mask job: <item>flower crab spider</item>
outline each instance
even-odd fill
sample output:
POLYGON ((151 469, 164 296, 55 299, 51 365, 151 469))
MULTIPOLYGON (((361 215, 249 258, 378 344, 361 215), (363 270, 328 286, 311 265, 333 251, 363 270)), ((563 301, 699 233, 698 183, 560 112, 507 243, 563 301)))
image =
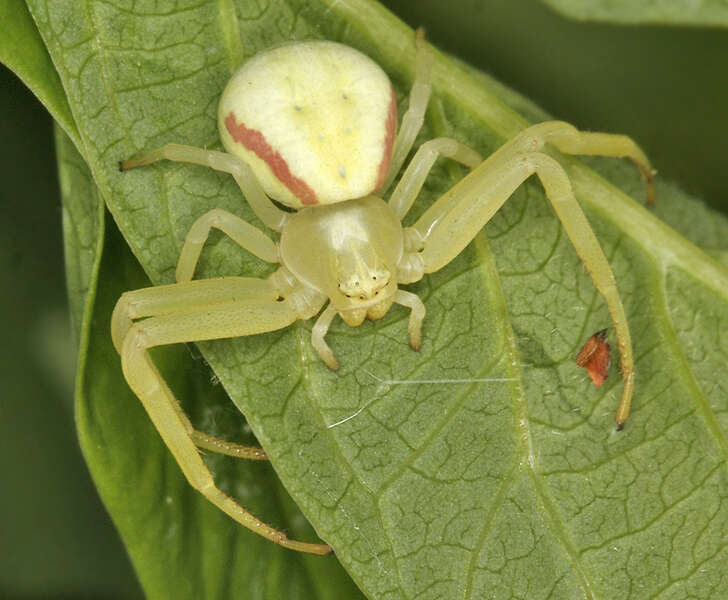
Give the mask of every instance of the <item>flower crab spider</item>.
POLYGON ((192 486, 236 521, 284 547, 317 554, 330 552, 328 544, 295 541, 259 520, 218 489, 200 455, 200 448, 244 458, 264 460, 263 450, 233 444, 196 431, 150 359, 148 349, 162 345, 251 335, 283 328, 298 320, 314 318, 328 301, 312 329, 311 344, 331 370, 339 365, 324 336, 336 314, 352 327, 383 317, 394 303, 410 308, 408 328, 411 348, 420 348, 425 306, 417 295, 399 288, 447 265, 462 251, 516 189, 535 173, 596 287, 605 297, 617 334, 625 387, 616 419, 619 426, 627 419, 633 388, 633 359, 626 317, 610 266, 575 197, 563 167, 542 150, 547 143, 564 153, 628 157, 636 164, 648 185, 648 199, 652 198, 652 169, 640 148, 627 136, 581 132, 564 122, 546 122, 525 129, 483 162, 478 153, 453 139, 437 138, 420 145, 387 202, 382 199, 403 164, 422 125, 430 94, 431 51, 418 31, 415 75, 409 105, 397 134, 397 104, 389 79, 376 63, 351 47, 328 41, 303 41, 280 46, 252 57, 230 80, 219 103, 218 124, 226 153, 173 144, 120 164, 124 171, 164 159, 205 165, 233 176, 254 212, 267 227, 281 235, 278 242, 233 214, 216 208, 198 218, 187 234, 176 269, 177 283, 127 292, 119 299, 112 317, 111 332, 126 378, 192 486), (192 280, 197 262, 211 229, 216 227, 258 258, 281 266, 268 278, 238 277, 192 280), (409 228, 400 224, 417 197, 434 162, 440 154, 472 168, 469 174, 443 195, 409 228), (270 198, 297 211, 282 211, 270 198))

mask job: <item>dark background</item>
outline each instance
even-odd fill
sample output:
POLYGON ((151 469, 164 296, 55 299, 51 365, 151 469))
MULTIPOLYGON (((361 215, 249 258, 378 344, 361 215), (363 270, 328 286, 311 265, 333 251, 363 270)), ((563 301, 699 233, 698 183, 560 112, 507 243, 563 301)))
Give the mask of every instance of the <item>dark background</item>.
MULTIPOLYGON (((0 326, 5 340, 0 361, 0 474, 0 597, 9 599, 54 598, 135 598, 142 597, 126 555, 92 485, 78 448, 73 421, 72 383, 75 351, 69 324, 63 269, 60 205, 50 116, 9 70, 0 66, 0 130, 3 144, 0 179, 0 326)), ((727 31, 690 28, 617 26, 569 22, 533 0, 459 0, 445 3, 440 0, 389 0, 386 4, 412 26, 424 25, 431 42, 488 72, 541 105, 545 110, 582 128, 629 133, 642 145, 662 175, 722 211, 728 212, 728 132, 727 31)))

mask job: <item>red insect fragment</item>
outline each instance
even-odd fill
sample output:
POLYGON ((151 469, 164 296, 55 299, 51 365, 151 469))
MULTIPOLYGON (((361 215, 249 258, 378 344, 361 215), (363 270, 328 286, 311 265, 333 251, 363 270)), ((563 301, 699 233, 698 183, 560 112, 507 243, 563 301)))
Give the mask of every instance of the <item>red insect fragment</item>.
POLYGON ((607 330, 606 329, 596 333, 590 337, 582 347, 576 359, 576 364, 581 367, 584 367, 595 385, 599 387, 606 381, 611 362, 610 345, 607 339, 607 330))

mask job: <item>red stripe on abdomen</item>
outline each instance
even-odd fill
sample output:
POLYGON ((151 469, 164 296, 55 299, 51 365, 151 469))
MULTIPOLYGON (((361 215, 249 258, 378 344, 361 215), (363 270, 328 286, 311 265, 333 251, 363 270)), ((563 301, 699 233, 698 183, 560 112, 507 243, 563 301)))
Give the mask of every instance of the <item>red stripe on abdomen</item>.
POLYGON ((266 162, 277 179, 283 183, 303 205, 314 205, 318 204, 315 193, 304 180, 294 176, 291 172, 284 158, 272 148, 260 131, 248 128, 242 123, 238 124, 234 115, 232 111, 225 119, 225 125, 233 140, 241 144, 247 149, 253 152, 262 160, 266 162))
POLYGON ((397 121, 397 107, 396 96, 393 88, 391 88, 391 95, 390 104, 387 117, 385 138, 384 143, 384 152, 378 168, 378 175, 375 189, 378 189, 385 181, 389 168, 391 160, 393 145, 395 137, 397 121))

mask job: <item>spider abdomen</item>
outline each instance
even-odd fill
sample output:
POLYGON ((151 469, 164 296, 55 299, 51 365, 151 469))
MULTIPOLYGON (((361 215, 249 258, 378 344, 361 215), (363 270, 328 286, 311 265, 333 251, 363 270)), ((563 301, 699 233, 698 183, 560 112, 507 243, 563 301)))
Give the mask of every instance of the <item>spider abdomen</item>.
POLYGON ((376 63, 355 49, 331 41, 305 41, 283 45, 254 56, 234 74, 222 95, 218 113, 218 123, 223 144, 228 152, 241 158, 250 165, 268 195, 293 208, 334 203, 369 195, 383 183, 389 166, 397 119, 396 99, 388 77, 376 63))

